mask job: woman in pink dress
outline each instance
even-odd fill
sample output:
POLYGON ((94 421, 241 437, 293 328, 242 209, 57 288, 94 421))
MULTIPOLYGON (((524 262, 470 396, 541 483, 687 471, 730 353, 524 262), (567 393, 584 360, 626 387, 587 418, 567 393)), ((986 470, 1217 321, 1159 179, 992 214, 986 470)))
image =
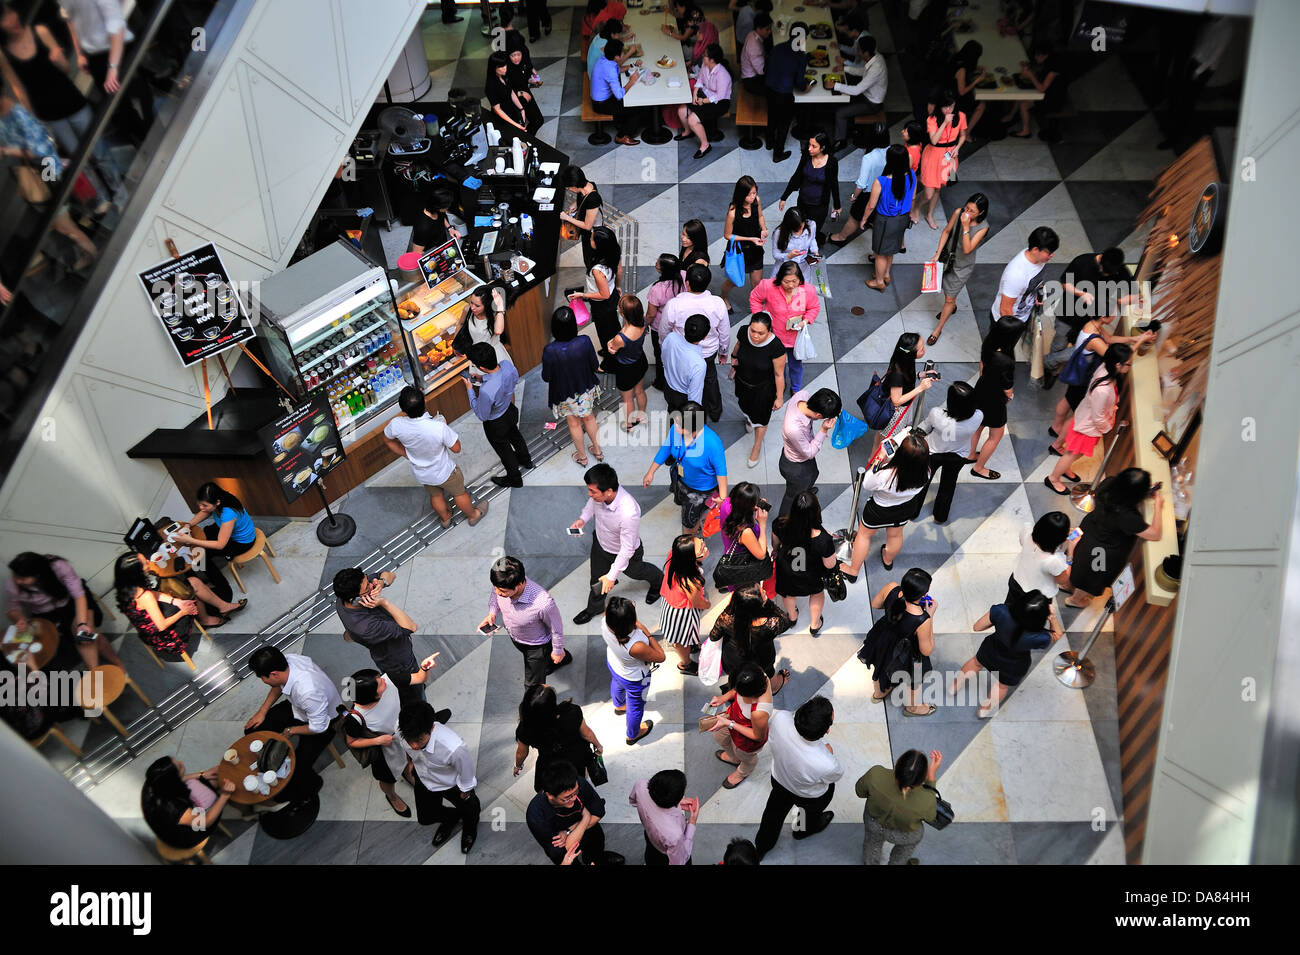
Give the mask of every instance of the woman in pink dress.
POLYGON ((912 222, 916 223, 923 211, 928 225, 933 229, 939 228, 933 217, 933 210, 937 202, 939 191, 956 173, 959 152, 967 137, 967 123, 965 114, 956 110, 955 94, 945 90, 937 99, 934 112, 927 120, 927 141, 922 151, 919 174, 923 195, 912 211, 912 222))

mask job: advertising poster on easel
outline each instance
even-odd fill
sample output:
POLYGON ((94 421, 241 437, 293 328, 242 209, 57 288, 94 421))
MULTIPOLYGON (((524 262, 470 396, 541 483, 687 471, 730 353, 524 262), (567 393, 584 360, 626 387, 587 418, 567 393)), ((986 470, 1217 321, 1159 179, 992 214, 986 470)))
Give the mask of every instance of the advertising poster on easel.
POLYGON ((255 331, 248 319, 244 304, 238 296, 215 246, 208 244, 138 273, 147 298, 183 365, 187 367, 253 338, 255 331))

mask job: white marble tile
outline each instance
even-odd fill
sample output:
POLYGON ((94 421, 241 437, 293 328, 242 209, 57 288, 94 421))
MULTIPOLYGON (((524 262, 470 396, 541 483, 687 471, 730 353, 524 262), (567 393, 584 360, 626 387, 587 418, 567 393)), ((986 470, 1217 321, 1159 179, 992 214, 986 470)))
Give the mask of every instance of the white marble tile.
POLYGON ((993 735, 995 756, 1000 769, 1010 819, 1018 821, 1089 821, 1099 817, 1112 822, 1117 819, 1091 726, 1086 722, 1032 723, 1008 721, 999 714, 992 718, 990 729, 993 735))
MULTIPOLYGON (((499 546, 503 536, 492 538, 498 554, 472 556, 418 557, 409 565, 411 582, 403 608, 418 626, 421 633, 471 634, 485 616, 490 585, 488 575, 492 563, 504 553, 499 546)), ((482 524, 472 530, 481 529, 482 524)))
POLYGON ((993 735, 990 726, 984 726, 971 742, 958 754, 944 754, 945 758, 938 781, 943 797, 952 804, 962 822, 1006 822, 1016 818, 1009 815, 1007 797, 1002 785, 1000 765, 996 757, 993 735))
POLYGON ((962 552, 969 555, 1010 555, 1014 558, 1020 551, 1019 535, 1024 523, 1032 524, 1034 520, 1027 495, 1023 487, 1017 487, 980 526, 965 539, 960 546, 962 552))
POLYGON ((642 143, 637 146, 619 146, 615 151, 615 176, 607 182, 674 183, 680 181, 676 149, 668 147, 661 147, 642 143))
POLYGON ((874 364, 883 366, 888 363, 899 337, 905 330, 901 314, 896 314, 885 322, 844 356, 837 359, 839 361, 874 364))
POLYGON ((1089 715, 1083 691, 1064 686, 1054 675, 1053 665, 1059 653, 1070 648, 1064 641, 1058 641, 1040 655, 1025 678, 999 708, 999 716, 1005 722, 1088 722, 1089 715))
MULTIPOLYGON (((836 783, 836 791, 828 807, 836 813, 836 822, 849 822, 861 819, 865 801, 855 794, 855 784, 862 774, 875 765, 892 765, 888 726, 884 722, 854 723, 839 722, 839 709, 836 709, 837 720, 826 737, 845 770, 844 776, 836 783)), ((875 708, 883 711, 883 705, 875 708)))
MULTIPOLYGON (((925 359, 939 362, 971 362, 978 361, 982 340, 973 312, 969 309, 955 311, 946 324, 939 342, 934 345, 927 345, 925 359)), ((937 324, 935 315, 942 306, 942 295, 921 297, 930 300, 935 307, 910 307, 899 313, 906 331, 920 334, 924 340, 933 332, 937 324)), ((943 402, 948 382, 944 381, 941 386, 936 386, 927 397, 927 406, 932 407, 943 402)))
POLYGON ((989 143, 985 148, 990 154, 1000 179, 1010 181, 1038 179, 1059 179, 1060 174, 1048 146, 1036 140, 1021 140, 1009 138, 1001 142, 989 143))
POLYGON ((491 641, 485 641, 463 658, 453 664, 443 660, 443 667, 448 667, 428 686, 427 695, 437 709, 450 708, 452 712, 451 720, 458 723, 481 723, 483 716, 487 690, 489 664, 491 657, 492 646, 491 641))
MULTIPOLYGON (((838 736, 842 727, 858 724, 884 725, 886 721, 884 705, 872 703, 873 685, 870 668, 864 665, 854 656, 849 658, 816 693, 833 701, 835 717, 835 735, 838 736)), ((841 755, 841 760, 847 767, 846 756, 841 755)), ((888 749, 883 760, 888 762, 888 749)))
POLYGON ((944 566, 955 566, 958 572, 958 581, 964 606, 964 617, 956 619, 945 618, 935 626, 943 632, 973 632, 973 625, 995 604, 1002 603, 1006 595, 1007 581, 1015 560, 1015 553, 1003 555, 970 554, 960 551, 944 566))
POLYGON ((345 759, 345 768, 341 769, 332 761, 319 770, 323 783, 319 796, 321 809, 318 818, 325 821, 339 821, 362 822, 367 818, 368 804, 373 791, 379 789, 369 770, 362 770, 352 757, 344 753, 340 746, 341 738, 334 746, 345 759))

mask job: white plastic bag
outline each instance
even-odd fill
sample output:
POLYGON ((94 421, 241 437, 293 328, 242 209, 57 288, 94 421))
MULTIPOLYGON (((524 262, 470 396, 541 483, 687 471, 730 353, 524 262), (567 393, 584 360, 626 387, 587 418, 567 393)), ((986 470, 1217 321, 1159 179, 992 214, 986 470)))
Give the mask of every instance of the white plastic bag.
POLYGON ((802 363, 816 359, 817 355, 809 330, 809 326, 806 322, 797 334, 793 349, 794 358, 802 363))
POLYGON ((721 650, 723 645, 721 640, 714 641, 706 638, 701 647, 698 665, 698 676, 703 685, 712 687, 717 684, 721 676, 722 664, 721 650))

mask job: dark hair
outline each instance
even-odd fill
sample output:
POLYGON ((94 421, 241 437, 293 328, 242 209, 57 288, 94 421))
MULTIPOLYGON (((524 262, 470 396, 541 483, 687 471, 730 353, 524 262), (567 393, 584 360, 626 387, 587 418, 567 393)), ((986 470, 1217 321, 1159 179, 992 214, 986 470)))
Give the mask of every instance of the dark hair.
POLYGON ((1046 629, 1051 609, 1051 601, 1040 591, 1036 589, 1027 593, 1024 598, 1012 612, 1013 619, 1019 631, 1038 632, 1046 629))
POLYGON ((877 52, 877 43, 873 36, 863 31, 859 36, 857 40, 857 49, 869 59, 877 52))
POLYGON ((587 0, 586 11, 587 15, 594 16, 602 11, 607 4, 608 0, 587 0))
POLYGON ((795 205, 791 205, 787 210, 778 228, 776 244, 778 249, 783 252, 787 249, 789 237, 803 230, 807 226, 807 221, 795 205))
POLYGON ((1031 534, 1032 542, 1043 552, 1049 554, 1053 553, 1067 540, 1071 527, 1071 522, 1067 515, 1058 511, 1051 511, 1043 515, 1034 525, 1031 534))
MULTIPOLYGON (((737 181, 733 190, 731 206, 738 214, 742 211, 747 198, 751 191, 755 191, 757 187, 755 180, 750 175, 743 175, 737 181)), ((756 198, 755 205, 761 207, 761 198, 756 198)))
POLYGON ((727 66, 724 53, 721 44, 716 41, 707 45, 702 55, 707 57, 715 62, 715 64, 719 64, 726 68, 727 66))
POLYGON ((773 4, 772 0, 751 0, 750 6, 761 13, 765 13, 770 14, 773 9, 773 4))
POLYGON ((899 336, 881 386, 886 392, 893 387, 901 387, 905 393, 915 387, 917 378, 916 367, 916 357, 922 337, 917 333, 905 332, 899 336))
POLYGON ((573 764, 566 760, 558 760, 547 765, 539 771, 537 781, 541 792, 557 797, 578 785, 579 781, 579 773, 573 764))
POLYGON ((749 324, 758 323, 768 328, 769 333, 772 327, 772 319, 769 313, 763 311, 753 312, 750 318, 749 324))
POLYGON ((694 263, 686 271, 686 285, 692 293, 703 293, 708 289, 712 276, 710 268, 700 263, 694 263))
POLYGON ((601 492, 606 492, 611 490, 618 491, 619 483, 615 469, 607 463, 601 462, 589 468, 584 475, 584 484, 596 486, 601 492))
POLYGON ((722 528, 725 534, 734 541, 738 540, 740 533, 745 529, 751 529, 755 521, 755 513, 758 503, 761 499, 761 490, 755 483, 741 480, 732 487, 729 494, 730 509, 722 528))
POLYGON ((594 227, 591 231, 592 259, 592 265, 601 264, 615 271, 619 268, 622 253, 617 238, 612 230, 603 225, 594 227))
POLYGON ((519 722, 516 731, 516 738, 527 745, 540 748, 544 745, 551 745, 555 738, 557 730, 558 703, 554 689, 544 684, 534 684, 526 687, 518 712, 519 722))
POLYGON ((1055 253, 1059 247, 1059 237, 1054 230, 1046 226, 1039 226, 1029 234, 1027 242, 1027 249, 1039 249, 1055 253))
POLYGON ((824 419, 834 418, 839 415, 842 405, 839 395, 829 388, 821 388, 808 398, 806 403, 809 409, 824 419))
POLYGON ((929 454, 928 442, 914 431, 903 440, 890 462, 889 468, 895 472, 895 489, 900 492, 924 487, 930 478, 929 454))
POLYGON ((625 597, 616 596, 609 598, 605 614, 605 623, 621 645, 625 645, 629 640, 633 631, 636 627, 637 621, 635 605, 625 597))
POLYGON ((489 83, 496 81, 501 82, 496 71, 502 67, 509 68, 510 62, 508 54, 498 50, 490 53, 487 62, 487 74, 486 81, 489 83))
POLYGON ((710 328, 709 321, 703 314, 695 314, 688 317, 683 326, 683 334, 687 342, 691 344, 698 344, 707 336, 710 328))
POLYGON ((408 744, 421 737, 432 732, 436 720, 434 708, 427 701, 418 700, 401 707, 398 723, 399 733, 408 744))
POLYGON ((978 65, 979 60, 983 52, 983 46, 977 41, 971 40, 966 42, 956 54, 954 59, 957 68, 964 68, 968 70, 974 70, 978 65))
POLYGON ((1131 279, 1131 274, 1125 262, 1125 255, 1121 249, 1112 247, 1104 250, 1100 253, 1099 267, 1104 277, 1110 279, 1131 279))
POLYGON ((757 12, 753 19, 753 29, 757 30, 769 28, 774 24, 769 13, 765 12, 757 12))
POLYGON ((554 309, 551 321, 551 332, 553 340, 560 342, 572 341, 578 334, 578 329, 576 317, 571 307, 564 305, 554 309))
POLYGON ((212 504, 218 510, 223 507, 234 511, 246 513, 246 509, 238 497, 222 488, 214 482, 209 481, 201 485, 195 493, 196 499, 199 503, 205 503, 212 504))
POLYGON ((493 564, 489 572, 490 581, 493 587, 504 589, 514 589, 526 581, 526 574, 524 565, 515 557, 507 555, 500 558, 493 564))
POLYGON ((610 60, 615 60, 622 54, 624 47, 623 42, 617 38, 614 37, 607 40, 603 50, 603 57, 610 60))
POLYGON ((1095 496, 1098 506, 1108 510, 1114 510, 1126 507, 1137 507, 1150 494, 1151 478, 1150 473, 1139 467, 1130 467, 1117 474, 1105 479, 1097 489, 1095 496))
POLYGON ((648 794, 655 805, 663 809, 673 809, 680 803, 685 796, 687 779, 682 771, 675 769, 666 769, 656 773, 648 780, 648 794))
POLYGON ((800 706, 795 712, 793 717, 794 727, 801 737, 811 742, 819 740, 824 737, 833 724, 833 707, 831 701, 823 696, 819 695, 813 697, 800 706))
POLYGON ((894 778, 900 790, 906 788, 910 789, 919 786, 926 780, 929 770, 929 761, 927 756, 919 750, 912 749, 907 751, 900 756, 894 766, 894 778))
POLYGON ((987 365, 993 353, 998 352, 1014 360, 1014 352, 1016 345, 1025 332, 1027 324, 1011 315, 1001 315, 993 322, 981 346, 980 360, 987 365))
POLYGON ((798 263, 792 260, 787 260, 779 265, 776 270, 771 281, 774 286, 780 286, 787 276, 793 275, 797 277, 800 285, 804 284, 804 280, 802 272, 798 263))
POLYGON ((751 841, 737 836, 731 840, 726 848, 722 862, 723 865, 740 866, 740 865, 757 866, 760 860, 755 846, 751 841))
MULTIPOLYGON (((824 131, 817 131, 808 136, 808 141, 817 143, 823 154, 831 155, 831 141, 829 135, 824 131)), ((809 152, 806 148, 803 151, 806 156, 809 152)))
POLYGON ((886 151, 884 175, 890 178, 892 196, 897 201, 901 201, 906 193, 908 178, 911 171, 910 158, 905 146, 898 144, 891 144, 886 151))
POLYGON ((738 695, 749 698, 753 698, 763 694, 767 688, 768 680, 766 675, 761 666, 751 661, 742 665, 735 678, 735 689, 738 695))
POLYGON ((1117 394, 1124 377, 1118 369, 1122 365, 1132 360, 1133 348, 1125 343, 1114 343, 1109 346, 1103 356, 1103 365, 1107 374, 1095 378, 1088 387, 1088 393, 1104 383, 1110 382, 1116 388, 1117 394))
POLYGON ((886 606, 886 616, 890 622, 896 624, 902 620, 906 610, 906 602, 918 603, 928 592, 932 582, 931 574, 920 568, 911 568, 903 575, 899 590, 886 606))
POLYGON ((956 421, 965 421, 970 419, 977 409, 977 403, 973 387, 969 383, 962 381, 952 383, 947 391, 946 408, 949 417, 956 421))
MULTIPOLYGON (((730 613, 732 620, 732 637, 736 645, 748 653, 750 646, 752 621, 762 615, 768 599, 762 588, 762 584, 752 584, 740 587, 733 592, 723 614, 730 613)), ((719 640, 723 635, 722 630, 714 630, 719 640)))
POLYGON ((52 561, 63 559, 50 555, 42 555, 31 552, 24 552, 19 554, 9 562, 8 567, 16 577, 35 577, 37 590, 48 597, 54 604, 59 604, 70 596, 67 588, 53 571, 52 561))
POLYGON ((412 418, 418 418, 427 413, 424 394, 421 390, 412 386, 406 386, 400 391, 398 404, 401 411, 412 418))
MULTIPOLYGON (((680 422, 679 433, 694 433, 702 430, 707 424, 704 409, 700 403, 688 400, 680 409, 680 422)), ((688 318, 688 324, 692 320, 688 318)))
POLYGON ((253 652, 248 659, 248 663, 253 674, 260 678, 268 677, 271 673, 288 670, 288 664, 284 655, 279 649, 269 646, 262 646, 253 652))
POLYGON ((133 605, 136 591, 152 589, 148 574, 139 556, 134 553, 124 553, 117 558, 114 565, 114 585, 117 605, 124 612, 133 605))
POLYGON ((704 585, 704 577, 695 553, 695 536, 688 534, 681 534, 674 539, 670 553, 665 579, 669 586, 681 586, 685 583, 690 583, 702 589, 704 585))
POLYGON ((676 254, 668 253, 661 253, 656 262, 656 269, 660 281, 666 281, 671 283, 674 296, 680 292, 683 287, 681 272, 681 260, 676 254))
MULTIPOLYGON (((903 136, 906 144, 915 145, 922 145, 926 140, 927 136, 924 125, 918 120, 910 120, 905 125, 903 131, 903 136)), ((908 167, 910 170, 910 156, 908 162, 908 167)), ((903 145, 904 150, 906 153, 906 145, 903 145)))
MULTIPOLYGON (((818 496, 810 491, 804 491, 796 495, 788 513, 777 520, 773 528, 779 540, 778 549, 783 556, 789 556, 801 549, 806 555, 809 551, 813 530, 825 531, 822 522, 822 514, 818 496)), ((815 572, 819 569, 814 567, 811 571, 815 572)))
POLYGON ((983 192, 976 192, 966 199, 966 203, 974 203, 979 213, 975 220, 977 222, 982 222, 986 221, 989 205, 988 197, 983 192))
POLYGON ((142 817, 155 832, 166 832, 178 825, 185 812, 193 808, 193 801, 186 783, 182 779, 173 757, 163 756, 151 763, 147 769, 141 792, 141 805, 142 817))
POLYGON ((598 35, 607 40, 613 39, 617 34, 623 32, 623 24, 620 19, 611 18, 602 22, 598 31, 598 35))
POLYGON ((1014 386, 1015 363, 1010 356, 1000 351, 993 351, 984 362, 984 369, 982 378, 986 378, 995 384, 997 388, 1004 391, 1014 386))
POLYGON ((359 705, 368 706, 377 702, 380 696, 378 685, 379 679, 383 674, 372 668, 367 668, 355 672, 350 676, 353 694, 352 702, 359 705))
POLYGON ((949 89, 943 89, 936 95, 934 103, 934 111, 932 115, 935 120, 937 125, 942 125, 941 117, 943 109, 949 106, 954 106, 954 123, 957 122, 958 111, 955 109, 956 103, 956 97, 953 91, 949 89))
POLYGON ((489 342, 474 342, 467 350, 467 355, 470 361, 477 367, 490 371, 500 367, 495 350, 489 342))
MULTIPOLYGON (((708 243, 706 231, 702 222, 696 217, 684 223, 683 228, 691 245, 692 259, 702 255, 706 260, 708 255, 707 250, 708 243)), ((685 265, 685 247, 683 246, 679 256, 685 265)))
POLYGON ((644 309, 640 300, 635 294, 625 293, 618 300, 618 310, 626 324, 639 328, 644 328, 646 323, 644 309))
POLYGON ((345 603, 351 603, 358 598, 365 576, 364 572, 358 568, 346 568, 338 571, 333 578, 332 587, 335 597, 345 603))
POLYGON ((569 164, 564 167, 560 177, 562 184, 567 188, 582 188, 588 185, 589 181, 585 175, 584 171, 579 165, 569 164))

